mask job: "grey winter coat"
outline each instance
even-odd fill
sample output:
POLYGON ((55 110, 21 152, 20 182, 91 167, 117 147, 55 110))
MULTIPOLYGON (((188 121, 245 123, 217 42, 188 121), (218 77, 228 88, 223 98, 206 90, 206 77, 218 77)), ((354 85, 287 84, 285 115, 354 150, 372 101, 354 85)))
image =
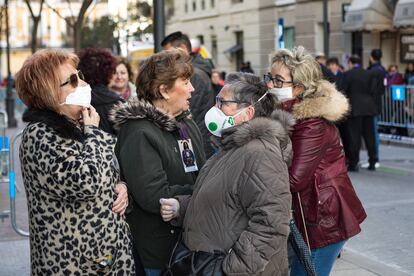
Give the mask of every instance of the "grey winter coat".
POLYGON ((288 223, 291 204, 291 195, 289 189, 288 163, 291 157, 291 144, 288 134, 288 130, 293 123, 292 117, 283 111, 275 111, 272 118, 256 118, 244 124, 224 130, 221 142, 221 151, 207 162, 200 173, 196 183, 196 188, 186 211, 184 221, 184 241, 190 250, 212 252, 221 251, 226 254, 222 268, 226 275, 287 275, 288 264, 287 251, 287 239, 289 231, 288 223))

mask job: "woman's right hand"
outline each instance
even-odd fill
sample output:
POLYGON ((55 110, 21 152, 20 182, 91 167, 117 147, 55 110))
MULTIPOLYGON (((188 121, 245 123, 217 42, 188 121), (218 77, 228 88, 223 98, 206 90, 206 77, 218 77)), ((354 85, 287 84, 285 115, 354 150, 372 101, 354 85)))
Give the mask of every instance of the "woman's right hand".
POLYGON ((180 205, 177 199, 171 198, 166 199, 162 198, 160 200, 161 208, 160 206, 160 211, 162 219, 166 222, 168 222, 177 217, 178 217, 179 213, 180 205))
POLYGON ((100 119, 99 114, 98 114, 93 106, 91 106, 88 108, 84 107, 82 110, 82 120, 84 125, 87 126, 92 126, 99 127, 99 123, 100 119))

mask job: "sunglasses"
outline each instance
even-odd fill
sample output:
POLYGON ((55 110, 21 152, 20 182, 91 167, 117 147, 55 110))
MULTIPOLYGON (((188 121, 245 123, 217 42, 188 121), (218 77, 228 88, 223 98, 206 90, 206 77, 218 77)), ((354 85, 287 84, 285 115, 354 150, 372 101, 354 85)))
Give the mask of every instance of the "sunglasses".
POLYGON ((76 74, 71 74, 69 78, 64 83, 60 84, 60 87, 62 87, 68 84, 75 88, 78 86, 79 80, 84 80, 84 76, 82 72, 79 69, 76 74))
POLYGON ((264 75, 264 80, 266 83, 271 82, 273 82, 274 87, 277 88, 282 88, 284 83, 288 83, 291 84, 294 82, 292 81, 285 81, 279 78, 273 78, 270 73, 268 73, 264 75))
POLYGON ((224 100, 222 97, 218 96, 216 98, 216 106, 220 109, 222 108, 223 104, 231 103, 235 103, 239 104, 242 103, 246 104, 250 104, 250 103, 238 100, 224 100))

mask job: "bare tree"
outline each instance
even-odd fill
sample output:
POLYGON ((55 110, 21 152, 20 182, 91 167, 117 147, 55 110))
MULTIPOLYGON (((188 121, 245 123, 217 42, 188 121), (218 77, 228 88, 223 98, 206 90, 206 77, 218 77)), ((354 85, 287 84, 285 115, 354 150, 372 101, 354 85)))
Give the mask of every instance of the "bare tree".
POLYGON ((60 17, 65 20, 67 25, 71 27, 73 29, 74 37, 74 48, 75 52, 79 52, 81 48, 81 34, 85 16, 88 9, 94 1, 92 0, 83 0, 77 16, 75 17, 71 6, 71 2, 70 0, 66 0, 69 6, 69 9, 72 14, 71 18, 66 18, 61 15, 58 10, 52 7, 48 4, 46 3, 48 6, 50 8, 60 17))
POLYGON ((29 0, 25 0, 33 21, 33 25, 31 41, 31 52, 34 53, 36 52, 38 44, 37 38, 38 26, 40 22, 43 5, 45 0, 40 0, 40 5, 39 12, 36 16, 34 13, 29 0))

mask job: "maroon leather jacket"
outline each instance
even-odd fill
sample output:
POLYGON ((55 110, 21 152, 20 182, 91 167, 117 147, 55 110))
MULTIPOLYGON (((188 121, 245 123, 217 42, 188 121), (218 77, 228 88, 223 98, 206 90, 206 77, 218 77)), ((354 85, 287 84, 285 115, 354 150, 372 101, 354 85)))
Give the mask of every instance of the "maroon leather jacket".
POLYGON ((349 238, 357 234, 361 231, 359 224, 366 218, 366 214, 354 190, 347 172, 345 158, 337 129, 333 122, 340 120, 346 113, 349 107, 347 100, 332 84, 324 83, 312 97, 306 97, 301 100, 295 99, 282 103, 282 108, 293 114, 297 122, 293 129, 291 136, 293 151, 293 159, 289 171, 291 191, 293 195, 293 207, 295 220, 305 240, 306 240, 298 199, 298 194, 300 194, 309 240, 312 249, 326 246, 349 238))

